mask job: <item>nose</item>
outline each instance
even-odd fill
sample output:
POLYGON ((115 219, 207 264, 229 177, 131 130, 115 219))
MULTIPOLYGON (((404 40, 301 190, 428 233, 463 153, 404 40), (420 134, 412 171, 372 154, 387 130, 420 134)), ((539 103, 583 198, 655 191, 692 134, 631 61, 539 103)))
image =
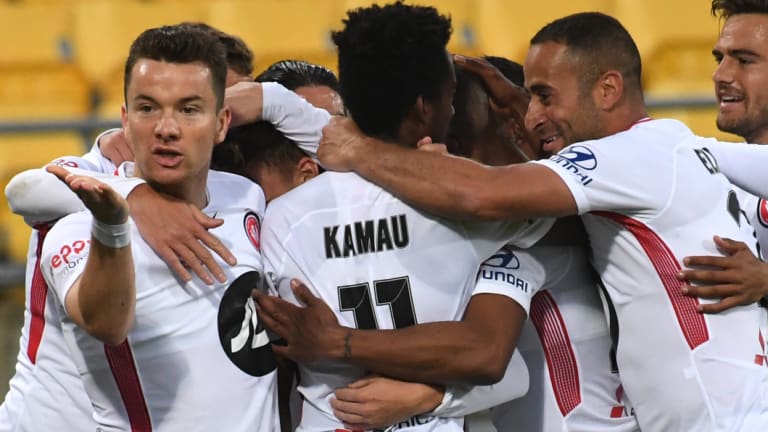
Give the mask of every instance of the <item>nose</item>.
POLYGON ((172 112, 165 112, 157 122, 154 132, 156 137, 157 138, 163 141, 169 141, 179 139, 180 131, 178 123, 172 112))
POLYGON ((529 104, 524 121, 526 129, 531 132, 535 131, 535 129, 545 122, 546 118, 541 104, 536 102, 535 98, 532 98, 529 104))
POLYGON ((729 59, 728 57, 724 57, 720 62, 713 73, 712 78, 715 85, 722 84, 728 84, 734 82, 734 71, 733 65, 734 61, 729 59))

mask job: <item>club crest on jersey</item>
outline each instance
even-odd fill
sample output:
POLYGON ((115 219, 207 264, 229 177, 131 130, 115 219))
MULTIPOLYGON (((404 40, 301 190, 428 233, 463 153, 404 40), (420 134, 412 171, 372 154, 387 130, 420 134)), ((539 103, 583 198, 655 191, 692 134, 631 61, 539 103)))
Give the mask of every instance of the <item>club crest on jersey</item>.
POLYGON ((758 219, 761 225, 768 228, 768 203, 765 199, 761 198, 758 203, 758 219))
POLYGON ((245 215, 244 222, 244 227, 247 235, 253 245, 256 249, 260 251, 260 224, 258 216, 254 212, 249 212, 245 215))
POLYGON ((597 166, 597 159, 592 150, 585 146, 579 145, 574 145, 565 149, 561 152, 550 157, 550 159, 567 170, 575 175, 584 186, 588 185, 593 180, 588 174, 582 171, 593 171, 597 166))

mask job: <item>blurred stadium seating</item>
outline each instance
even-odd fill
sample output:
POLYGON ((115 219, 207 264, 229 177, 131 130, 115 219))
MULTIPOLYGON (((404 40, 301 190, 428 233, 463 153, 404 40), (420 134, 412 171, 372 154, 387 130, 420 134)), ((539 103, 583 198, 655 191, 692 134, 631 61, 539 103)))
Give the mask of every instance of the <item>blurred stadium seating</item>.
MULTIPOLYGON (((0 157, 0 186, 4 186, 15 172, 43 164, 57 155, 83 152, 93 121, 118 118, 123 99, 122 66, 130 43, 144 28, 184 21, 204 21, 224 31, 241 36, 254 51, 256 72, 282 58, 301 58, 336 68, 335 51, 328 32, 340 26, 346 9, 370 4, 370 0, 0 0, 0 157), (60 129, 51 132, 53 122, 60 129)), ((700 134, 737 139, 718 132, 714 124, 716 112, 710 78, 714 65, 710 51, 718 33, 718 21, 709 15, 708 3, 696 0, 543 0, 532 2, 505 0, 411 0, 407 2, 433 5, 453 18, 454 32, 448 49, 457 53, 501 55, 522 62, 531 36, 540 27, 553 19, 578 11, 599 10, 619 17, 636 39, 644 62, 644 81, 654 116, 680 118, 700 134)), ((28 232, 18 216, 10 214, 3 197, 0 206, 0 256, 23 262, 28 232)), ((0 378, 0 392, 6 381, 0 378)))

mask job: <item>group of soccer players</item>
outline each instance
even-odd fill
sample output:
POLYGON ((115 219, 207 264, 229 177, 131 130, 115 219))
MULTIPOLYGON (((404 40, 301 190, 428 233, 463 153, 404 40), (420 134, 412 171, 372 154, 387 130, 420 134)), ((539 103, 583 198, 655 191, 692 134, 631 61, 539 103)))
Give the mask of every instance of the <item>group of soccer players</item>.
MULTIPOLYGON (((466 415, 490 407, 498 431, 676 431, 765 430, 768 425, 768 314, 758 303, 768 292, 768 278, 758 250, 768 225, 768 173, 760 169, 768 157, 768 147, 731 144, 696 136, 680 121, 649 119, 643 100, 640 57, 632 37, 615 18, 599 13, 577 13, 549 23, 534 35, 523 67, 500 58, 475 59, 447 54, 451 21, 433 8, 398 3, 352 10, 332 38, 338 48, 339 84, 320 67, 298 62, 281 62, 251 81, 252 70, 234 67, 237 52, 249 54, 237 39, 205 26, 188 23, 146 30, 133 43, 126 63, 123 129, 103 134, 85 157, 64 157, 45 170, 22 173, 8 185, 9 203, 35 227, 28 266, 28 309, 15 378, 0 412, 0 430, 464 431, 466 415)), ((757 0, 713 0, 712 11, 726 20, 714 52, 719 64, 714 76, 719 106, 718 127, 760 144, 768 125, 764 66, 768 2, 757 0)))

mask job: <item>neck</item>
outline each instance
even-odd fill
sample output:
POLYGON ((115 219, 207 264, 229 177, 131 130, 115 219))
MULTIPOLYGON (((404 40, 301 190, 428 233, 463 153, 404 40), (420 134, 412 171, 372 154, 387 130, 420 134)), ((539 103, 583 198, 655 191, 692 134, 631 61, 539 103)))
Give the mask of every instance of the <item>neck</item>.
POLYGON ((155 179, 150 179, 142 176, 137 168, 136 176, 142 178, 148 182, 146 183, 157 192, 165 194, 193 205, 200 210, 208 205, 207 186, 207 182, 208 170, 207 170, 185 179, 178 183, 162 183, 155 179))
POLYGON ((756 144, 768 144, 768 129, 761 129, 747 136, 743 136, 746 142, 756 144))

